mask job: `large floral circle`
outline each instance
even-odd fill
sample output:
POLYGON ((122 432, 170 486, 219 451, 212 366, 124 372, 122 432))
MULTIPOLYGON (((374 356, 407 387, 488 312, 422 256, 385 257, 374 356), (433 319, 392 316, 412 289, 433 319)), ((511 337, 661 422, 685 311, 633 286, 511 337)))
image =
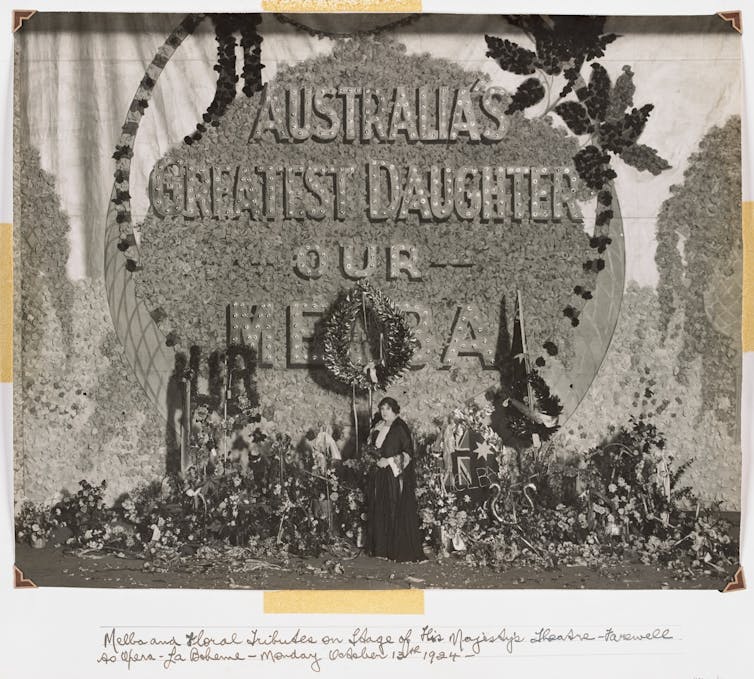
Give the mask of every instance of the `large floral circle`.
MULTIPOLYGON (((516 292, 523 293, 529 353, 548 361, 555 355, 565 370, 574 358, 574 326, 589 295, 573 295, 596 288, 599 269, 593 266, 594 238, 585 225, 571 219, 488 223, 449 219, 441 223, 381 222, 370 220, 366 211, 366 172, 370 159, 388 160, 399 167, 440 164, 450 166, 571 166, 578 142, 546 119, 530 120, 519 114, 510 117, 508 134, 497 144, 473 144, 460 138, 455 144, 409 143, 400 139, 387 145, 303 142, 285 145, 264 140, 247 142, 259 109, 260 96, 235 100, 215 127, 208 127, 199 140, 173 149, 162 160, 217 167, 249 164, 282 167, 322 164, 354 167, 353 188, 345 196, 347 220, 245 222, 237 219, 167 216, 152 210, 137 228, 140 237, 139 260, 133 272, 137 293, 176 351, 188 353, 192 345, 208 355, 226 342, 225 312, 228 304, 239 299, 251 305, 268 305, 270 321, 265 340, 272 355, 271 368, 256 371, 260 398, 296 430, 322 418, 322 413, 347 413, 342 393, 328 389, 328 382, 317 369, 297 370, 286 364, 286 309, 295 301, 314 300, 324 309, 353 282, 338 265, 347 244, 357 253, 376 249, 378 255, 371 279, 400 305, 421 302, 429 311, 431 327, 422 340, 422 349, 430 358, 422 368, 408 372, 398 386, 411 417, 429 424, 438 413, 449 411, 461 401, 500 383, 495 364, 462 354, 450 366, 442 361, 461 309, 474 305, 487 320, 496 359, 508 352, 516 292), (386 276, 387 260, 379 255, 392 243, 409 243, 421 253, 422 279, 386 276), (301 275, 291 267, 291 255, 313 242, 331 263, 316 276, 301 275), (301 392, 311 396, 302 402, 296 399, 301 392)), ((355 83, 387 88, 401 84, 411 88, 436 82, 456 86, 488 82, 485 74, 425 55, 407 55, 403 46, 388 38, 337 41, 332 53, 279 69, 271 84, 280 88, 355 83), (390 64, 402 63, 401 83, 396 83, 390 64)))

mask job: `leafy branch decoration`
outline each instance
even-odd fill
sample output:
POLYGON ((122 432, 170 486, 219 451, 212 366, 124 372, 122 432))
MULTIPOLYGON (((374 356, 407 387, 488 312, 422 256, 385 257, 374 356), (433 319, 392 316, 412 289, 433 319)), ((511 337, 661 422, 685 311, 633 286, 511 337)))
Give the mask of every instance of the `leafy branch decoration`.
POLYGON ((605 17, 576 17, 506 16, 509 22, 520 29, 535 43, 535 52, 506 39, 486 35, 487 56, 493 58, 502 69, 515 74, 537 76, 528 78, 519 85, 506 112, 510 114, 527 109, 548 97, 542 117, 554 111, 561 117, 571 132, 578 136, 589 135, 587 143, 574 159, 579 175, 589 188, 600 191, 616 176, 610 165, 611 153, 638 170, 644 170, 656 175, 671 166, 654 149, 638 142, 653 108, 653 104, 646 104, 637 109, 632 105, 635 89, 634 74, 629 66, 625 66, 613 85, 606 69, 598 62, 591 63, 591 73, 587 82, 582 74, 582 66, 603 56, 607 46, 621 36, 604 32, 605 17), (564 78, 565 83, 555 100, 550 100, 557 76, 564 78), (564 100, 572 91, 577 100, 564 100))
POLYGON ((603 33, 605 17, 564 16, 550 17, 504 15, 508 22, 522 30, 535 43, 535 52, 509 40, 486 35, 488 50, 487 55, 495 60, 502 69, 520 75, 532 75, 539 74, 540 78, 529 78, 520 85, 507 112, 512 113, 540 102, 552 90, 554 77, 562 75, 566 81, 556 101, 547 105, 547 114, 559 101, 570 93, 579 80, 582 66, 589 61, 603 56, 606 47, 620 36, 603 33))
MULTIPOLYGON (((506 20, 521 30, 534 44, 535 50, 528 49, 510 40, 486 35, 487 53, 505 71, 529 77, 518 86, 506 111, 508 115, 522 112, 546 99, 541 117, 555 112, 574 135, 586 138, 581 149, 574 156, 574 166, 581 181, 598 195, 594 235, 589 244, 601 254, 610 242, 609 227, 614 215, 612 207, 614 192, 612 181, 618 176, 611 161, 617 156, 630 167, 657 175, 671 166, 654 148, 638 142, 654 107, 647 103, 638 108, 634 106, 635 83, 632 68, 626 64, 613 84, 607 70, 596 59, 604 56, 606 47, 621 36, 604 32, 606 18, 594 16, 519 16, 505 15, 506 20), (557 95, 553 98, 558 78, 566 80, 557 95), (591 67, 587 82, 581 71, 587 63, 591 67), (565 99, 573 93, 576 99, 565 99)), ((602 270, 605 261, 599 257, 584 263, 585 270, 602 270)), ((576 325, 572 310, 568 306, 563 312, 576 325)), ((592 296, 590 292, 581 289, 573 293, 592 296)))

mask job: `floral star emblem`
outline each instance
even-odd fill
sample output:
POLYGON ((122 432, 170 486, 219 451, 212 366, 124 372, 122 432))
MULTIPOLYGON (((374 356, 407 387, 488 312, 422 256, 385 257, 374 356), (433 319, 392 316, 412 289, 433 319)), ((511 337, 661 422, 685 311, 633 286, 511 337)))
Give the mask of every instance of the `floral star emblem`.
POLYGON ((479 443, 474 451, 479 458, 483 458, 486 463, 488 456, 495 454, 494 453, 493 449, 488 445, 486 441, 479 443))

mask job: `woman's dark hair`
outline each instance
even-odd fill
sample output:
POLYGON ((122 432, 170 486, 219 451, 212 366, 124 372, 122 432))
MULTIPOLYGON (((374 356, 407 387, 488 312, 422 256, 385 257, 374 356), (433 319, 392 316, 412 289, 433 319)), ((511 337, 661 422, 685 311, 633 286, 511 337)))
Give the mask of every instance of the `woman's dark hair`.
POLYGON ((237 437, 231 446, 232 450, 240 450, 249 449, 249 445, 247 441, 242 437, 237 437))
POLYGON ((389 397, 385 397, 380 401, 378 405, 379 410, 383 405, 387 405, 392 410, 393 414, 394 412, 397 416, 400 412, 400 407, 395 399, 389 397))

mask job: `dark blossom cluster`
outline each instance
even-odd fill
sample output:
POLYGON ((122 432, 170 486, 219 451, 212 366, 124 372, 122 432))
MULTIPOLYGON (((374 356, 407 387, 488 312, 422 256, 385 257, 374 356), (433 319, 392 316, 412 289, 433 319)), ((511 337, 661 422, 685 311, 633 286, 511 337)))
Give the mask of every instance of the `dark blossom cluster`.
POLYGON ((235 34, 240 32, 244 56, 242 74, 244 81, 243 92, 248 98, 262 89, 261 71, 264 67, 261 61, 261 48, 262 38, 256 30, 262 18, 257 14, 243 14, 223 13, 210 15, 215 29, 215 36, 217 43, 217 61, 213 68, 218 73, 215 94, 195 131, 184 138, 185 143, 190 145, 199 140, 207 130, 207 126, 216 127, 236 95, 236 85, 239 79, 237 72, 235 48, 237 44, 235 34))
POLYGON ((533 16, 506 16, 508 21, 525 32, 535 45, 535 51, 527 49, 511 41, 485 35, 488 47, 487 55, 495 60, 502 69, 521 75, 534 74, 538 69, 549 76, 564 75, 566 82, 560 96, 566 96, 573 88, 579 77, 581 67, 587 62, 604 55, 605 48, 619 36, 604 32, 605 17, 557 16, 546 18, 533 16))

